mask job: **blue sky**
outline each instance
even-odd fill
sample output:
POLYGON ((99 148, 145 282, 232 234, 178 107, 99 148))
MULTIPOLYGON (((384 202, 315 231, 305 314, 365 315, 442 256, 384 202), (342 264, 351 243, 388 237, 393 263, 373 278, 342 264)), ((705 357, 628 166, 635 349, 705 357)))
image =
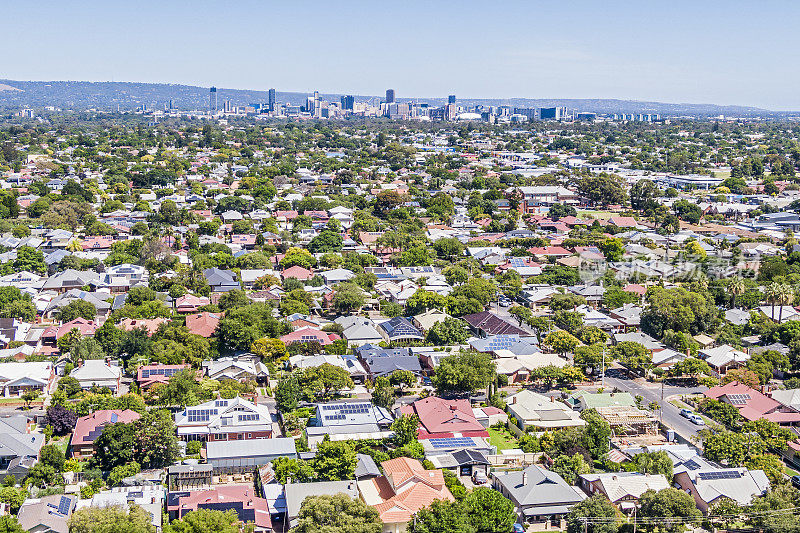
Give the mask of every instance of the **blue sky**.
POLYGON ((224 1, 140 0, 133 2, 82 0, 78 2, 0 0, 5 25, 0 35, 0 78, 31 80, 144 81, 249 89, 277 88, 286 91, 314 91, 379 95, 388 87, 395 88, 399 97, 433 97, 456 93, 459 97, 604 98, 749 105, 778 110, 800 110, 800 73, 796 67, 800 53, 800 3, 788 1, 713 1, 625 2, 609 0, 581 1, 401 1, 224 1))

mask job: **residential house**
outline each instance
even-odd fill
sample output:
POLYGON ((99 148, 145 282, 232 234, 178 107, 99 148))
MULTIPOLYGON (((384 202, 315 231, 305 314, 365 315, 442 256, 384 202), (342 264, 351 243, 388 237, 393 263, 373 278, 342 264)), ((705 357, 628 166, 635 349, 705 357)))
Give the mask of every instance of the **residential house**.
POLYGON ((602 473, 583 474, 579 476, 578 484, 589 495, 601 494, 623 511, 630 511, 636 506, 639 499, 645 491, 652 490, 656 492, 670 487, 670 483, 664 475, 658 474, 644 474, 637 472, 609 472, 602 473))
POLYGON ((674 477, 675 484, 694 498, 697 507, 704 513, 708 513, 710 507, 724 499, 729 499, 741 506, 746 506, 750 504, 754 497, 761 496, 767 493, 770 485, 767 477, 763 470, 749 470, 741 466, 740 468, 723 468, 688 470, 677 473, 674 477))
POLYGON ((79 366, 75 368, 71 371, 70 376, 77 379, 82 389, 87 390, 97 387, 105 387, 109 389, 114 393, 119 391, 122 375, 122 370, 117 366, 109 361, 98 359, 94 360, 90 359, 82 362, 78 362, 79 366))
POLYGON ((742 367, 746 364, 750 357, 748 353, 740 351, 729 345, 725 344, 720 346, 699 350, 697 355, 702 359, 720 376, 724 376, 729 370, 742 367))
POLYGON ((3 397, 20 396, 27 390, 35 390, 45 394, 49 394, 55 379, 55 371, 52 362, 44 361, 46 362, 18 362, 0 363, 0 385, 3 397))
POLYGON ((181 371, 191 367, 187 364, 170 365, 158 364, 140 366, 137 370, 137 374, 136 381, 141 391, 145 391, 158 384, 164 384, 168 383, 171 377, 181 371))
POLYGON ((266 499, 257 496, 252 485, 222 485, 210 489, 171 493, 168 498, 167 507, 170 519, 181 519, 187 513, 202 509, 207 509, 219 511, 235 511, 241 523, 252 522, 254 526, 253 533, 265 533, 273 530, 270 514, 266 499))
POLYGON ((399 415, 417 415, 420 421, 418 436, 420 440, 433 439, 446 439, 456 437, 488 437, 488 433, 482 424, 477 419, 468 401, 464 399, 456 400, 446 400, 438 397, 430 396, 399 407, 399 415))
POLYGON ((521 471, 496 471, 492 473, 492 487, 512 502, 520 520, 529 523, 551 525, 555 528, 560 527, 562 518, 569 513, 571 507, 581 502, 585 498, 556 473, 548 470, 539 465, 532 465, 521 471))
POLYGON ((200 297, 190 294, 185 294, 185 295, 178 297, 174 302, 175 311, 182 314, 187 313, 196 313, 199 309, 199 308, 210 304, 210 299, 206 297, 200 297))
POLYGON ((323 331, 315 327, 305 326, 280 337, 280 340, 286 344, 316 342, 323 346, 327 346, 340 339, 339 335, 335 333, 331 333, 323 331))
POLYGON ((340 316, 333 321, 343 327, 342 337, 351 345, 358 347, 368 344, 378 344, 383 341, 383 337, 369 318, 351 315, 352 316, 340 316))
POLYGON ((569 406, 551 397, 545 396, 527 389, 524 389, 508 397, 506 401, 509 413, 513 417, 525 428, 537 428, 541 430, 548 430, 584 426, 585 422, 578 413, 569 406))
POLYGON ((356 402, 334 402, 316 405, 315 416, 306 427, 306 432, 308 443, 312 450, 327 437, 332 441, 345 440, 380 439, 386 438, 393 434, 388 429, 394 419, 388 410, 363 401, 356 402))
POLYGON ((0 476, 13 475, 19 480, 23 479, 30 468, 37 461, 41 447, 44 445, 45 437, 43 433, 31 433, 28 416, 14 415, 0 418, 0 476))
POLYGON ((256 467, 269 463, 279 457, 297 458, 297 454, 294 439, 289 437, 282 438, 265 438, 241 440, 210 440, 206 445, 206 459, 208 464, 212 465, 214 474, 233 474, 245 472, 252 472, 256 467))
POLYGON ((132 504, 139 506, 151 516, 151 524, 158 533, 162 530, 162 523, 163 509, 165 498, 165 489, 161 484, 155 485, 145 485, 119 486, 97 492, 89 499, 78 500, 76 510, 88 507, 102 508, 113 506, 124 508, 132 504))
POLYGON ((289 364, 294 368, 302 369, 320 366, 324 364, 329 364, 347 370, 354 383, 364 383, 370 375, 356 356, 349 354, 340 355, 338 354, 319 354, 311 356, 301 354, 297 354, 289 357, 289 364))
POLYGON ((191 334, 199 335, 205 338, 209 338, 213 336, 222 317, 222 313, 202 312, 186 315, 186 326, 191 334))
POLYGON ((217 399, 195 406, 187 407, 175 414, 178 437, 183 440, 202 440, 210 442, 218 441, 239 440, 268 439, 273 436, 273 424, 272 415, 266 405, 254 403, 237 396, 231 399, 217 399))
POLYGON ((344 480, 342 481, 329 481, 305 483, 287 483, 284 487, 284 495, 286 507, 284 530, 287 531, 298 524, 297 518, 299 514, 302 503, 307 497, 318 496, 344 494, 353 499, 359 499, 360 495, 358 486, 356 480, 344 480))
POLYGON ((284 280, 291 278, 294 278, 300 281, 308 281, 314 277, 314 273, 310 270, 302 267, 298 265, 295 265, 286 269, 281 272, 281 279, 284 280))
POLYGON ((404 317, 397 316, 379 324, 378 329, 385 341, 390 342, 398 342, 407 341, 424 340, 424 336, 417 328, 413 326, 409 320, 404 317))
POLYGON ((489 311, 484 311, 477 313, 463 316, 462 319, 466 321, 472 330, 480 337, 485 337, 491 335, 508 335, 531 336, 531 334, 489 311))
POLYGON ((102 432, 104 427, 110 424, 119 423, 129 423, 139 419, 141 414, 131 410, 126 409, 124 410, 98 410, 87 416, 81 417, 77 419, 70 443, 70 450, 73 457, 80 459, 87 459, 93 456, 95 450, 94 443, 102 432))
POLYGON ((408 523, 419 510, 429 506, 436 500, 454 502, 455 499, 445 484, 442 470, 426 470, 418 460, 406 457, 400 457, 380 463, 385 475, 357 483, 362 499, 377 510, 383 523, 383 533, 404 533, 408 523))
POLYGON ((388 376, 397 370, 407 370, 411 372, 416 376, 421 376, 423 371, 418 356, 413 354, 408 348, 381 348, 368 343, 356 349, 358 356, 373 379, 379 376, 388 376))
POLYGON ((78 499, 78 495, 60 495, 56 494, 37 498, 27 498, 20 507, 17 514, 17 520, 23 530, 35 533, 69 533, 68 520, 75 509, 78 499))
POLYGON ((447 314, 437 309, 430 309, 412 318, 413 323, 420 331, 425 332, 429 331, 435 324, 440 323, 451 317, 447 314))
POLYGON ((208 268, 202 272, 213 292, 228 292, 228 291, 241 288, 239 283, 236 278, 236 274, 229 270, 224 270, 216 268, 208 268))
POLYGON ((251 379, 257 381, 267 379, 269 374, 265 365, 258 360, 251 357, 239 356, 241 357, 224 357, 214 360, 209 360, 203 361, 202 365, 210 379, 218 380, 229 379, 240 381, 251 379))
POLYGON ((732 405, 738 409, 740 414, 745 420, 752 421, 763 419, 769 420, 778 424, 788 426, 795 426, 800 425, 800 413, 791 407, 787 407, 776 399, 770 397, 737 381, 733 381, 724 385, 710 388, 703 394, 708 398, 716 400, 732 405))

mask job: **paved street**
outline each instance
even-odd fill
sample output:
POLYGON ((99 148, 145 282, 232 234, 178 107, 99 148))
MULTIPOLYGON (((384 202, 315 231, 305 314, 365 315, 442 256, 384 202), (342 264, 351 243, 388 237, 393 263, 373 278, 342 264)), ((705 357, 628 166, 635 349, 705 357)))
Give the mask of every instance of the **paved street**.
POLYGON ((606 374, 605 383, 606 390, 616 388, 623 391, 630 392, 633 396, 639 395, 643 397, 645 406, 654 400, 661 406, 660 415, 664 424, 673 429, 682 437, 691 440, 703 426, 697 426, 680 415, 680 409, 667 401, 670 396, 697 393, 708 390, 704 387, 687 387, 665 386, 663 390, 663 402, 662 398, 662 389, 661 384, 645 383, 627 378, 623 372, 618 369, 609 369, 606 374))

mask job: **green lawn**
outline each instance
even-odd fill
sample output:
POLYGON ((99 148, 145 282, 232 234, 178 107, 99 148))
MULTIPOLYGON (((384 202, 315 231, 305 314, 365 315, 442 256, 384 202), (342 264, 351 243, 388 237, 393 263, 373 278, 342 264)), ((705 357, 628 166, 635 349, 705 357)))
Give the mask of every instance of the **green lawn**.
POLYGON ((517 447, 517 441, 508 430, 498 430, 490 427, 488 430, 490 437, 490 444, 497 447, 498 451, 508 449, 512 449, 517 447))
POLYGON ((800 473, 786 465, 784 465, 784 470, 786 475, 790 476, 799 475, 800 473))

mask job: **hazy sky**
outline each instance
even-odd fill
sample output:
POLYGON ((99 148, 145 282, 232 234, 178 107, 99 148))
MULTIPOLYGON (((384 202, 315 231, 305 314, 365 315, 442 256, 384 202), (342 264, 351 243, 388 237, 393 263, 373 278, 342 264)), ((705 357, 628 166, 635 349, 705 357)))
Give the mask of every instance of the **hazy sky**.
POLYGON ((395 88, 398 97, 440 97, 455 92, 459 97, 604 98, 749 105, 778 110, 800 110, 798 58, 800 51, 800 3, 789 1, 613 1, 416 1, 232 1, 174 0, 98 1, 0 0, 4 24, 0 36, 0 78, 35 80, 144 81, 263 90, 272 86, 284 91, 313 91, 379 95, 388 87, 395 88))

